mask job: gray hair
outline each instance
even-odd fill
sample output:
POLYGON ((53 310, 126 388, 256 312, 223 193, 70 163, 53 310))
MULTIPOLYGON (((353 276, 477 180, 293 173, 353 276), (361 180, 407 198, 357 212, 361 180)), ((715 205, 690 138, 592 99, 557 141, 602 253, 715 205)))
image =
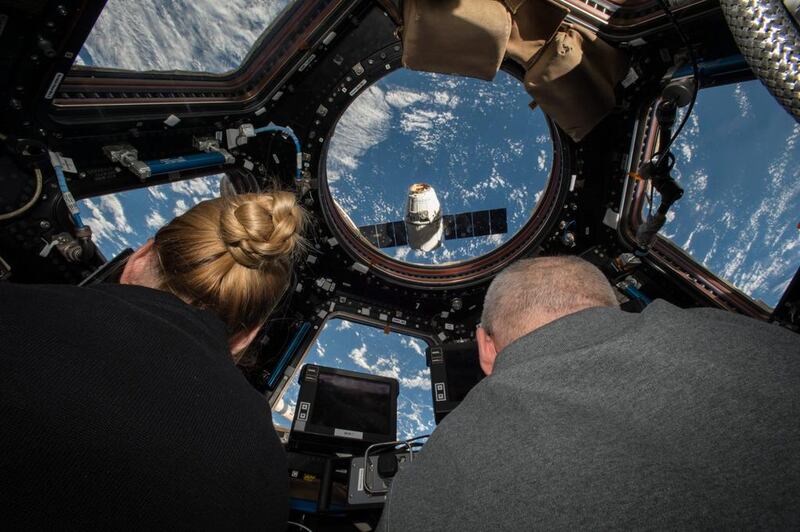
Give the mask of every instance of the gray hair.
POLYGON ((486 293, 481 321, 482 328, 502 347, 548 322, 584 309, 594 307, 618 307, 618 302, 613 289, 606 278, 599 269, 588 262, 575 256, 559 256, 520 260, 509 266, 495 277, 486 293))

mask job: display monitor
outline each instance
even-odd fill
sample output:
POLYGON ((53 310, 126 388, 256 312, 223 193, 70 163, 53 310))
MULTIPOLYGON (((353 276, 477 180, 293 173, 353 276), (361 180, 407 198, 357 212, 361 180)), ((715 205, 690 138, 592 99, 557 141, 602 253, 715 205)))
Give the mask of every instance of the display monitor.
POLYGON ((370 444, 396 440, 397 399, 399 388, 397 379, 309 364, 301 369, 299 393, 288 445, 292 449, 319 450, 335 450, 339 451, 364 449, 370 444))
POLYGON ((473 387, 485 376, 480 367, 476 341, 462 341, 428 348, 427 352, 432 384, 431 388, 435 417, 437 424, 462 401, 473 387))

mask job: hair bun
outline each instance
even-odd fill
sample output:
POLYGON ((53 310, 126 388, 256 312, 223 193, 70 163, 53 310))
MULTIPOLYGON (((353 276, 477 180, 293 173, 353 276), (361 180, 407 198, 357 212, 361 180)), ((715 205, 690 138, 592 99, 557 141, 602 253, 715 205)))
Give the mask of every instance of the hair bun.
POLYGON ((260 268, 268 261, 283 257, 290 257, 302 247, 303 239, 301 235, 306 221, 305 213, 291 192, 279 191, 268 194, 242 194, 227 199, 220 216, 220 236, 228 251, 237 263, 248 268, 260 268))

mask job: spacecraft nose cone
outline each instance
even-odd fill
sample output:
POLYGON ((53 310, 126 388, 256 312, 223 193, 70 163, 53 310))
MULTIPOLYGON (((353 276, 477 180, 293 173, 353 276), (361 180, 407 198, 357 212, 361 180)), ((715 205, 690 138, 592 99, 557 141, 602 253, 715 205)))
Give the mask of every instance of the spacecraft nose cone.
POLYGON ((443 230, 441 205, 433 187, 424 183, 416 183, 410 186, 406 207, 405 222, 409 246, 416 250, 430 251, 441 245, 443 237, 443 230))

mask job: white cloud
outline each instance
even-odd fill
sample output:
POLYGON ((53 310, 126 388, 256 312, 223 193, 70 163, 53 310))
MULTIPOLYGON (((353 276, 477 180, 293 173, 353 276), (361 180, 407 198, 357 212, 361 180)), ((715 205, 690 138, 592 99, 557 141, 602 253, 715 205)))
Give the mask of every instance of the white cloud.
POLYGON ((518 157, 522 157, 524 155, 524 151, 526 147, 525 143, 521 141, 516 141, 509 139, 508 152, 518 157))
POLYGON ((175 203, 174 207, 173 212, 175 216, 179 216, 188 210, 188 206, 185 200, 179 198, 175 203))
POLYGON ((436 104, 453 108, 457 107, 460 102, 460 98, 445 91, 435 91, 433 94, 433 99, 436 104))
POLYGON ((346 320, 340 320, 340 324, 336 327, 336 331, 342 331, 350 329, 352 327, 352 323, 346 320))
POLYGON ((200 179, 179 181, 171 183, 170 187, 174 192, 190 196, 200 195, 201 196, 212 196, 213 194, 211 188, 205 178, 200 179))
POLYGON ((114 219, 114 223, 118 230, 128 233, 132 233, 133 230, 129 224, 123 207, 116 195, 108 195, 101 197, 101 205, 104 210, 112 214, 114 219))
POLYGON ((419 340, 409 337, 403 337, 401 340, 401 344, 410 349, 420 356, 425 357, 425 350, 422 346, 419 340))
POLYGON ((398 413, 398 430, 401 434, 403 438, 409 438, 425 434, 430 434, 435 427, 433 421, 432 408, 428 405, 422 405, 410 400, 404 400, 399 404, 398 413))
POLYGON ((81 205, 91 213, 83 218, 84 223, 92 229, 93 236, 98 243, 107 242, 113 244, 116 253, 130 245, 127 235, 133 235, 134 231, 128 222, 126 214, 120 200, 114 195, 107 195, 99 198, 88 199, 82 200, 81 205))
POLYGON ((411 249, 409 246, 399 246, 395 251, 395 259, 405 261, 411 249))
POLYGON ((454 119, 453 113, 449 111, 439 111, 428 109, 412 109, 412 110, 404 112, 400 120, 400 127, 402 131, 413 136, 412 143, 417 147, 432 153, 437 150, 444 136, 453 133, 444 128, 454 119))
POLYGON ((682 156, 682 164, 685 164, 691 162, 695 148, 697 147, 695 145, 685 142, 680 143, 680 148, 682 156))
POLYGON ((222 2, 177 0, 109 0, 84 46, 85 52, 97 66, 131 69, 139 71, 180 69, 221 73, 236 68, 261 34, 288 4, 290 0, 253 1, 249 0, 229 0, 222 2))
POLYGON ((393 107, 402 108, 421 102, 424 102, 429 100, 428 96, 420 92, 409 90, 397 89, 395 90, 391 90, 386 93, 385 98, 386 102, 393 107))
POLYGON ((386 139, 390 123, 391 111, 385 99, 383 90, 375 86, 371 86, 357 97, 344 114, 336 127, 335 133, 331 140, 328 155, 328 180, 333 183, 340 178, 345 171, 352 171, 358 168, 361 156, 371 147, 386 139))
POLYGON ((537 162, 538 170, 543 172, 546 168, 547 160, 547 153, 544 149, 540 149, 540 152, 537 158, 537 162))
POLYGON ((400 367, 399 362, 395 356, 377 358, 373 364, 368 361, 366 354, 368 349, 366 345, 362 343, 360 347, 351 350, 348 356, 357 366, 372 374, 399 379, 400 377, 400 367))
POLYGON ((154 186, 147 189, 150 195, 157 200, 162 201, 167 201, 167 195, 163 191, 166 185, 160 185, 158 186, 154 186))
POLYGON ((421 370, 413 377, 403 377, 399 378, 401 386, 407 388, 417 388, 426 390, 430 390, 431 386, 430 377, 430 370, 427 368, 421 370))
POLYGON ((160 229, 166 222, 163 216, 157 211, 152 211, 147 215, 145 219, 147 227, 156 230, 160 229))
POLYGON ((751 112, 752 106, 747 95, 743 89, 741 83, 737 83, 734 90, 734 97, 737 103, 742 117, 747 117, 751 112))

